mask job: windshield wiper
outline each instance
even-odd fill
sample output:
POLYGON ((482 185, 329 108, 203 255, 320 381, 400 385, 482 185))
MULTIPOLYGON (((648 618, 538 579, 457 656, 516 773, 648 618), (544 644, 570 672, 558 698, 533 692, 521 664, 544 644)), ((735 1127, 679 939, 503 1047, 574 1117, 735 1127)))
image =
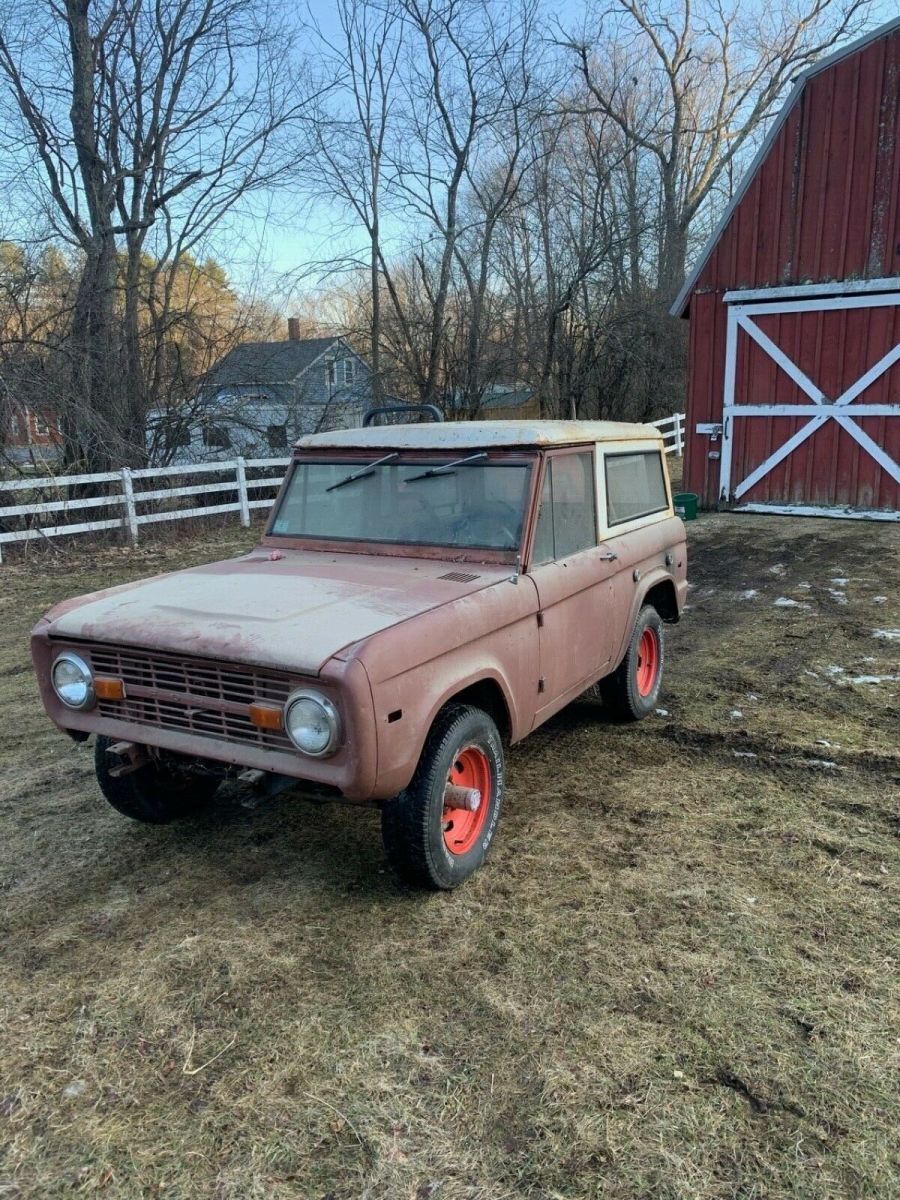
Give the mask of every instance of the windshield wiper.
POLYGON ((377 467, 391 461, 399 456, 398 452, 393 452, 374 462, 368 465, 363 469, 352 473, 325 489, 328 492, 335 490, 357 480, 373 474, 377 467))
POLYGON ((438 476, 452 472, 455 467, 488 457, 487 452, 480 452, 470 456, 456 460, 438 467, 432 468, 419 474, 407 478, 402 482, 407 483, 422 479, 438 476))

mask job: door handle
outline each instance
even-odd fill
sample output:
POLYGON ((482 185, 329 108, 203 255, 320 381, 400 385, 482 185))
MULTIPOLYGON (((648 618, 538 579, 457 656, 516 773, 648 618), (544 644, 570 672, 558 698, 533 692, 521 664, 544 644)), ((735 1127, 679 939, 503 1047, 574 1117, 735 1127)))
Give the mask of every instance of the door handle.
POLYGON ((618 560, 619 556, 616 552, 612 551, 607 552, 603 553, 599 556, 601 561, 614 561, 618 560))

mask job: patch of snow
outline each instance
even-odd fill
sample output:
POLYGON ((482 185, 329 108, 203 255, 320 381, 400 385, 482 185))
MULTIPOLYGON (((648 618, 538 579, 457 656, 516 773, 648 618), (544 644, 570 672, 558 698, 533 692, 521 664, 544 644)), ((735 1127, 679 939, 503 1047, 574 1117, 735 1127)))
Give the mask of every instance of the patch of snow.
POLYGON ((831 579, 830 582, 837 587, 845 588, 850 581, 847 577, 838 576, 831 579))
POLYGON ((834 588, 829 588, 828 590, 830 595, 840 604, 848 604, 848 599, 846 593, 834 588))
POLYGON ((74 1080, 63 1090, 63 1096, 68 1099, 72 1099, 80 1097, 86 1090, 87 1086, 84 1080, 74 1080))
POLYGON ((832 743, 828 739, 824 738, 816 739, 817 744, 822 745, 827 747, 831 747, 832 743))
POLYGON ((740 598, 743 600, 750 600, 754 598, 759 594, 757 589, 750 588, 740 593, 740 598))
POLYGON ((845 673, 845 669, 839 666, 832 665, 826 668, 826 673, 832 676, 840 675, 845 673))
POLYGON ((873 597, 873 603, 880 604, 886 603, 889 597, 880 595, 873 597))
POLYGON ((837 766, 836 762, 828 760, 816 759, 809 759, 805 761, 805 765, 817 767, 821 769, 835 769, 837 766))
POLYGON ((873 629, 872 634, 873 637, 884 640, 900 640, 900 629, 873 629))
POLYGON ((657 708, 655 711, 657 716, 665 717, 669 715, 669 710, 662 708, 657 708))
POLYGON ((747 698, 751 701, 758 701, 760 698, 760 696, 751 692, 752 693, 747 693, 747 698))
POLYGON ((739 720, 743 719, 743 715, 742 711, 736 709, 731 711, 730 715, 732 720, 739 720))
POLYGON ((793 599, 786 597, 779 597, 774 602, 774 606, 788 608, 799 607, 810 608, 809 604, 799 602, 793 599))
POLYGON ((776 563, 768 568, 769 574, 779 577, 786 575, 786 569, 784 565, 780 563, 776 563))
POLYGON ((819 677, 818 673, 809 669, 804 669, 804 674, 810 677, 818 679, 819 677))
POLYGON ((739 758, 753 759, 757 758, 757 754, 753 752, 746 751, 742 751, 734 750, 733 753, 734 757, 739 758))
POLYGON ((801 582, 796 586, 800 590, 811 590, 811 584, 808 582, 801 582))
POLYGON ((887 682, 896 682, 900 681, 900 675, 890 674, 888 675, 870 675, 848 676, 846 681, 852 684, 873 684, 875 685, 887 682))

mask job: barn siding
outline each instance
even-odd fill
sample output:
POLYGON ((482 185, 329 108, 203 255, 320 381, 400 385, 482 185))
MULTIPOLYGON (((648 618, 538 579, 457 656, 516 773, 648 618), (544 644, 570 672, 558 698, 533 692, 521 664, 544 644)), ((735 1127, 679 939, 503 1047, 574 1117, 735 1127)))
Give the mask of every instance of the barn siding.
MULTIPOLYGON (((700 272, 690 295, 689 384, 685 485, 710 506, 718 502, 719 464, 707 456, 722 447, 693 432, 698 422, 722 421, 726 332, 725 291, 813 282, 900 276, 900 30, 895 29, 809 78, 700 272)), ((849 503, 886 507, 897 504, 897 487, 851 437, 830 421, 798 454, 775 471, 753 499, 791 497, 813 503, 836 491, 849 503)), ((839 394, 839 381, 848 373, 861 374, 878 356, 876 349, 890 334, 897 314, 871 308, 846 319, 810 314, 794 325, 783 347, 827 394, 839 394)), ((789 383, 772 363, 741 334, 738 372, 757 371, 752 383, 754 398, 771 400, 777 382, 780 402, 789 383)), ((744 460, 734 452, 732 479, 739 479, 743 461, 765 458, 802 419, 772 422, 756 420, 744 460)), ((897 400, 898 371, 896 367, 865 395, 869 403, 897 400)), ((860 425, 874 437, 889 418, 865 418, 860 425)))

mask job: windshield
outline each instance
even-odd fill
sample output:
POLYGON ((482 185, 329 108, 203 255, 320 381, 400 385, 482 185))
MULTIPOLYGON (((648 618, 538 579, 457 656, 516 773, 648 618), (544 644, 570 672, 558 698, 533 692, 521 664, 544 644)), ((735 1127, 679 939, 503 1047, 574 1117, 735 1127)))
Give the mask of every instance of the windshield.
POLYGON ((519 549, 530 477, 528 462, 487 462, 484 454, 461 459, 450 456, 403 462, 375 460, 297 462, 270 530, 277 536, 511 550, 519 549))

